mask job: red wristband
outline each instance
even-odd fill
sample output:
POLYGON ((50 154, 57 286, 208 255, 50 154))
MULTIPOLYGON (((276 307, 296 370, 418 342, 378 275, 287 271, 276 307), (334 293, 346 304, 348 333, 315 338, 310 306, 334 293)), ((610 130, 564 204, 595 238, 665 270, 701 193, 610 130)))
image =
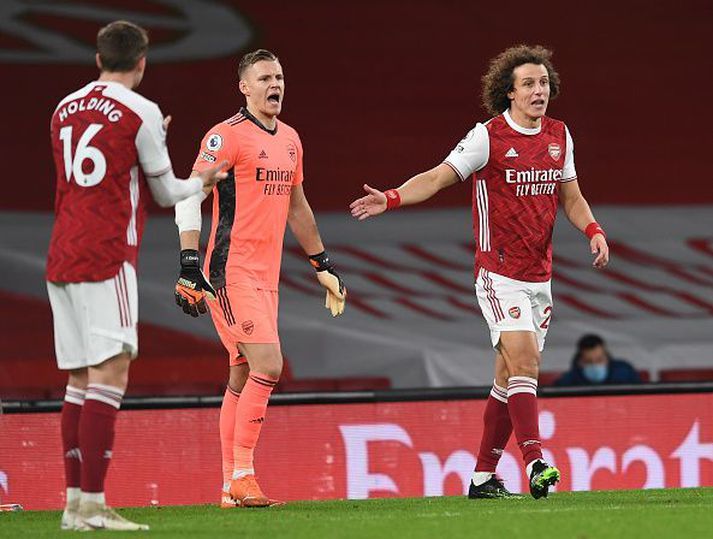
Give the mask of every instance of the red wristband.
POLYGON ((591 240, 595 234, 602 234, 606 239, 606 234, 599 224, 596 222, 591 222, 585 229, 585 233, 587 237, 591 240))
POLYGON ((400 195, 397 189, 390 189, 384 192, 387 200, 387 210, 398 208, 401 204, 401 200, 400 195))

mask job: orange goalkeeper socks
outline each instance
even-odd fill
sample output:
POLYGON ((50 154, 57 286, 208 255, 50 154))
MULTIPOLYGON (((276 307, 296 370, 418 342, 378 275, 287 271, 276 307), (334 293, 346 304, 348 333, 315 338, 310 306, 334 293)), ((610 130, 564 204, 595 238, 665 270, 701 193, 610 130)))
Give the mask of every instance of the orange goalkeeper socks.
POLYGON ((253 455, 265 417, 266 410, 269 398, 278 380, 261 373, 251 372, 240 396, 235 415, 234 446, 234 470, 249 470, 253 468, 253 455))
POLYGON ((236 409, 239 401, 240 393, 234 391, 228 386, 225 392, 220 411, 219 425, 221 445, 223 480, 224 484, 230 481, 234 467, 234 456, 233 452, 235 427, 236 409))

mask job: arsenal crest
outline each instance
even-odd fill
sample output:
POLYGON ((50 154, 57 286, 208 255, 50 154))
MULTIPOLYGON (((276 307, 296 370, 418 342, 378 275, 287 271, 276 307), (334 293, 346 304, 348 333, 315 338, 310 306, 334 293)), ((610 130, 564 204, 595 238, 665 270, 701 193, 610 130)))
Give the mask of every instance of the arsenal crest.
POLYGON ((509 309, 508 312, 511 317, 515 319, 519 319, 521 315, 521 311, 519 307, 515 306, 509 309))
POLYGON ((551 157, 556 161, 560 158, 561 153, 561 149, 560 145, 555 143, 551 143, 548 147, 548 152, 551 157))
POLYGON ((297 155, 297 151, 295 146, 291 143, 287 146, 288 155, 293 162, 296 162, 297 155))
POLYGON ((243 332, 247 335, 251 335, 254 329, 254 324, 252 320, 247 320, 242 323, 242 328, 243 332))

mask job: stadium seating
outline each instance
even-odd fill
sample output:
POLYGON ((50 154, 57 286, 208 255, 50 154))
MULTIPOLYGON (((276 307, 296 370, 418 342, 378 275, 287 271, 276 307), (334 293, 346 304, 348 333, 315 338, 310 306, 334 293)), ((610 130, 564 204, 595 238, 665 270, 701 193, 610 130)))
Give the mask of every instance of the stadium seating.
POLYGON ((390 379, 385 377, 355 377, 333 378, 295 378, 290 363, 287 358, 284 358, 284 365, 281 379, 277 387, 277 391, 288 392, 333 391, 352 391, 386 389, 391 387, 390 379))
MULTIPOLYGON (((539 386, 553 386, 558 378, 563 374, 563 371, 542 371, 539 375, 539 386)), ((639 369, 638 372, 642 382, 647 383, 651 382, 651 375, 649 370, 645 369, 639 369)))
MULTIPOLYGON (((141 359, 131 366, 131 382, 126 395, 132 396, 207 395, 221 395, 224 391, 228 372, 225 352, 219 341, 197 337, 151 324, 139 323, 141 359)), ((66 376, 56 369, 51 328, 52 322, 49 304, 41 300, 2 292, 0 300, 0 315, 6 328, 17 337, 3 344, 5 357, 0 361, 0 399, 8 400, 21 399, 33 400, 63 398, 66 376), (23 317, 14 316, 22 311, 23 317)), ((299 379, 294 376, 289 362, 286 357, 284 371, 277 391, 347 391, 391 388, 390 379, 382 377, 369 378, 357 377, 353 378, 299 379)))
POLYGON ((659 372, 659 381, 664 382, 681 382, 704 381, 713 381, 713 368, 700 368, 702 369, 692 368, 688 369, 682 368, 680 369, 664 369, 659 372))

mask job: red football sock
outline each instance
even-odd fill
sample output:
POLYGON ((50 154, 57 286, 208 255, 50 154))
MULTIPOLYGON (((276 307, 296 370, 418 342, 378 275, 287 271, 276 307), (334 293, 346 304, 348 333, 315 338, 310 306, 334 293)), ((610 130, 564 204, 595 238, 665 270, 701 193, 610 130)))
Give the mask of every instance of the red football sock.
POLYGON ((222 462, 223 482, 226 483, 230 481, 234 468, 234 436, 236 423, 235 419, 236 415, 236 409, 239 401, 240 393, 234 391, 228 386, 225 392, 220 411, 219 423, 221 444, 222 462))
POLYGON ((106 385, 93 383, 88 385, 85 402, 81 416, 79 427, 79 440, 82 457, 81 478, 81 491, 88 493, 99 493, 104 492, 104 481, 111 458, 114 439, 114 430, 116 418, 123 396, 123 391, 118 388, 106 385))
POLYGON ((542 459, 541 442, 539 433, 537 395, 537 380, 526 376, 513 376, 508 379, 507 397, 508 401, 508 409, 517 441, 521 451, 525 465, 537 459, 542 459))
POLYGON ((270 395, 278 380, 263 374, 251 372, 241 394, 236 410, 234 457, 234 470, 248 470, 253 469, 253 455, 265 417, 266 409, 270 395))
POLYGON ((79 427, 81 414, 85 398, 85 390, 84 390, 67 385, 61 416, 61 431, 64 456, 64 461, 66 484, 66 488, 79 488, 81 476, 81 455, 79 443, 79 427))
POLYGON ((507 390, 499 386, 494 382, 490 395, 486 403, 483 419, 484 428, 475 469, 476 472, 495 472, 496 467, 513 430, 508 408, 507 390))

